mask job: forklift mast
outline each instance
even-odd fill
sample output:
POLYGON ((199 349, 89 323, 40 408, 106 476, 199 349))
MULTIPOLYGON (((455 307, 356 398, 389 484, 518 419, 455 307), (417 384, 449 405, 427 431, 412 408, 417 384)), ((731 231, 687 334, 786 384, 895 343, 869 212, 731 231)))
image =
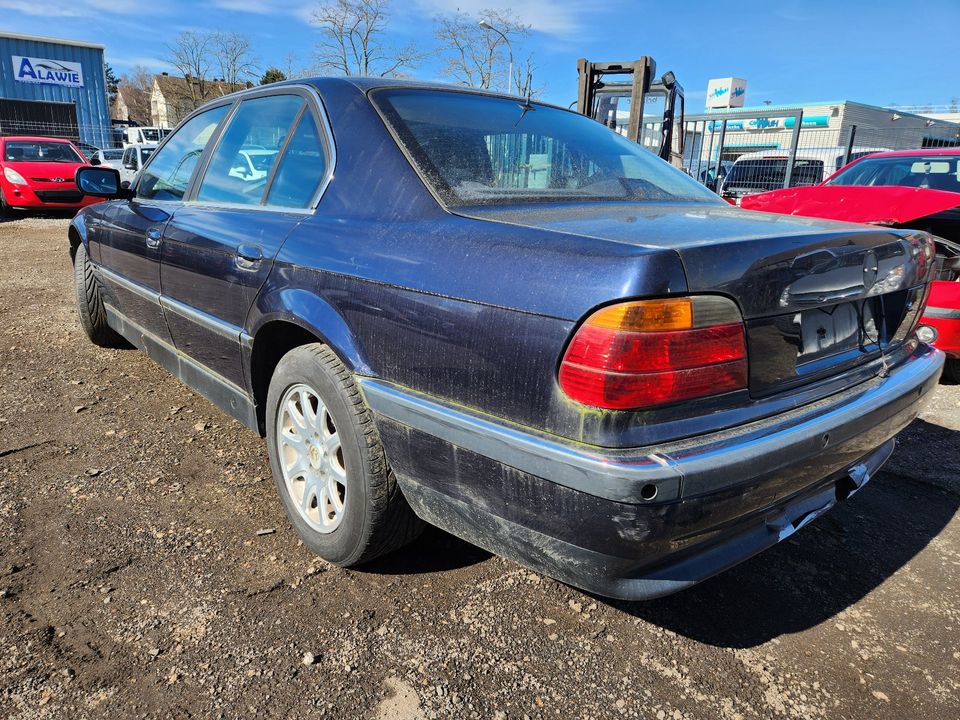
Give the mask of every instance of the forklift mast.
POLYGON ((579 81, 577 107, 578 112, 593 118, 654 152, 663 159, 679 167, 683 165, 683 128, 684 98, 683 89, 672 72, 666 72, 659 81, 655 81, 656 64, 652 57, 642 56, 639 60, 631 62, 607 63, 590 62, 582 58, 578 60, 579 81), (618 122, 618 108, 625 99, 629 99, 629 117, 624 130, 618 122), (644 108, 653 95, 659 98, 653 113, 645 113, 644 108), (662 101, 662 113, 659 112, 662 101))

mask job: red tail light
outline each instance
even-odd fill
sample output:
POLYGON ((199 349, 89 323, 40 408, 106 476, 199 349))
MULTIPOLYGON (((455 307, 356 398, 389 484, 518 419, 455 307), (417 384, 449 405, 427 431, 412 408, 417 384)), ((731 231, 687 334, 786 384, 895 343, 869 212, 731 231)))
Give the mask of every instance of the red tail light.
POLYGON ((559 380, 561 387, 572 399, 588 405, 611 409, 630 409, 643 408, 729 392, 747 387, 747 365, 744 327, 738 308, 728 299, 713 295, 622 303, 604 308, 589 316, 574 335, 561 362, 559 380))

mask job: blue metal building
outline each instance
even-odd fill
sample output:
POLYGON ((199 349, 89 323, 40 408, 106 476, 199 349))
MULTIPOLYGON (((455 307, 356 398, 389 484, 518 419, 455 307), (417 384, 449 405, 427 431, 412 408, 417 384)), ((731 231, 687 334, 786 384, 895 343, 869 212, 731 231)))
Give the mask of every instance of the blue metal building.
POLYGON ((0 135, 25 134, 65 137, 102 147, 111 145, 111 122, 108 104, 104 68, 104 49, 102 45, 70 40, 13 34, 0 31, 0 135))

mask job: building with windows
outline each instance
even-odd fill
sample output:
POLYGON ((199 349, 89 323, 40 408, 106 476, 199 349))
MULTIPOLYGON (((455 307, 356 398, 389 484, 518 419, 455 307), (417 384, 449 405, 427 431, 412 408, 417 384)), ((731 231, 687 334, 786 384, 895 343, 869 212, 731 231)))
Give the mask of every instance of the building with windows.
POLYGON ((104 49, 102 45, 71 40, 0 32, 0 135, 27 134, 63 137, 101 147, 110 144, 111 126, 104 68, 104 49))
POLYGON ((171 128, 177 125, 196 108, 206 102, 233 92, 251 87, 251 83, 228 83, 219 79, 199 80, 195 78, 173 76, 165 73, 154 76, 152 92, 150 98, 150 125, 162 128, 171 128))

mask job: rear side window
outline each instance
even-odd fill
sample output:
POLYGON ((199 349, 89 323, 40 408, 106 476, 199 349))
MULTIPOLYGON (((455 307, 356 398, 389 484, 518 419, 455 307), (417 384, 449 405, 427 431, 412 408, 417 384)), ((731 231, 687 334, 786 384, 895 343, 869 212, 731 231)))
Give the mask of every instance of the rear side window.
POLYGON ((295 95, 279 95, 251 99, 242 102, 213 153, 197 195, 199 201, 259 206, 280 152, 304 103, 303 99, 295 95))
POLYGON ((299 122, 289 141, 279 164, 267 201, 267 205, 295 208, 308 208, 311 204, 318 187, 327 170, 327 161, 323 141, 313 114, 308 110, 303 113, 299 122))
POLYGON ((137 197, 145 199, 166 200, 181 200, 188 187, 194 170, 206 146, 229 108, 225 105, 211 109, 196 116, 178 129, 163 148, 158 151, 144 171, 137 188, 137 197))

